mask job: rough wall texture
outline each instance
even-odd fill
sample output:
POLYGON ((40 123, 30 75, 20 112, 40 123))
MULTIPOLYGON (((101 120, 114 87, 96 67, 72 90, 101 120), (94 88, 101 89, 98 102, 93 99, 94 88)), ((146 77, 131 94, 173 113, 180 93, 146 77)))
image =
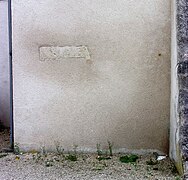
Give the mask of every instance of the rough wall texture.
POLYGON ((173 15, 172 22, 172 67, 172 72, 171 76, 172 78, 171 109, 171 144, 170 153, 172 158, 176 163, 176 165, 180 173, 185 175, 183 179, 188 179, 188 120, 188 2, 185 0, 173 0, 172 15, 173 15))
MULTIPOLYGON (((180 121, 179 122, 180 132, 179 130, 180 136, 179 140, 181 151, 181 153, 185 167, 185 171, 188 171, 188 142, 188 2, 185 0, 178 0, 177 3, 177 37, 178 57, 177 72, 178 76, 179 94, 179 99, 178 103, 179 103, 178 109, 179 117, 180 121)), ((187 176, 184 178, 188 178, 188 174, 184 175, 187 176)))
POLYGON ((10 123, 9 124, 10 105, 10 90, 9 85, 10 87, 9 78, 9 60, 8 41, 9 43, 8 36, 8 2, 6 1, 0 1, 0 121, 3 125, 8 127, 10 123))
POLYGON ((97 143, 106 144, 107 140, 114 142, 114 148, 119 150, 132 149, 156 149, 164 152, 168 150, 170 76, 170 1, 166 0, 141 0, 128 1, 122 0, 112 1, 100 0, 96 1, 88 0, 66 0, 62 1, 56 0, 13 0, 13 61, 14 105, 14 124, 15 142, 19 143, 22 149, 36 149, 44 145, 49 149, 54 148, 54 141, 59 141, 65 149, 77 144, 81 150, 93 151, 97 143), (85 46, 89 50, 90 59, 78 57, 64 56, 60 58, 49 58, 56 56, 56 50, 51 52, 46 61, 40 61, 40 47, 50 47, 85 46))

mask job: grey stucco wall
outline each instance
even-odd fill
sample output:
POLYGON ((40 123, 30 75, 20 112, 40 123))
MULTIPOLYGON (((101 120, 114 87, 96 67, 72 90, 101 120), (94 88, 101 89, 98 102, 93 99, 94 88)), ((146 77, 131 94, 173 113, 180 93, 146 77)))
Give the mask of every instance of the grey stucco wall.
POLYGON ((10 90, 9 85, 10 87, 9 76, 9 60, 8 41, 9 43, 8 36, 8 3, 6 0, 4 1, 0 1, 0 65, 1 63, 0 68, 0 122, 5 126, 9 127, 10 123, 9 124, 10 106, 10 90))
POLYGON ((129 1, 119 0, 115 1, 67 0, 63 1, 55 0, 43 0, 39 1, 33 0, 13 0, 12 8, 13 12, 13 63, 14 103, 14 128, 15 142, 19 143, 22 149, 38 149, 44 144, 48 150, 54 148, 54 141, 59 141, 65 149, 70 149, 73 144, 77 144, 81 150, 93 151, 97 143, 106 144, 107 140, 114 142, 114 148, 118 150, 135 149, 156 149, 164 152, 168 152, 168 144, 170 89, 170 0, 143 0, 129 1), (44 46, 79 46, 83 45, 88 48, 91 58, 87 60, 83 58, 70 58, 48 59, 44 61, 40 61, 39 47, 44 46))

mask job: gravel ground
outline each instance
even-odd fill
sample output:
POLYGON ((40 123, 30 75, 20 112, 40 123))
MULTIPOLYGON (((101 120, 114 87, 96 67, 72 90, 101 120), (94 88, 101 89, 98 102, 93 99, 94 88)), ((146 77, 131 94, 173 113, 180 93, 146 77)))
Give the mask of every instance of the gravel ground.
MULTIPOLYGON (((64 154, 52 153, 45 153, 44 149, 39 153, 35 152, 25 153, 20 153, 18 147, 17 151, 18 155, 11 153, 0 153, 0 175, 0 180, 71 180, 73 179, 80 180, 137 180, 138 179, 143 180, 147 179, 152 180, 179 180, 181 179, 178 175, 175 170, 172 162, 167 158, 163 160, 159 161, 155 161, 155 156, 151 154, 140 156, 136 163, 123 163, 118 159, 124 154, 117 154, 107 160, 103 160, 99 161, 96 154, 82 154, 76 155, 77 160, 73 162, 75 156, 68 159, 68 155, 64 154)), ((3 129, 5 130, 0 129, 0 152, 1 152, 3 148, 7 148, 10 147, 9 136, 9 129, 3 129)))
POLYGON ((70 180, 74 179, 83 180, 130 180, 136 180, 138 179, 143 180, 147 179, 152 180, 179 180, 181 179, 176 173, 173 165, 168 158, 167 159, 159 161, 156 165, 154 155, 146 155, 140 156, 136 163, 122 163, 119 159, 122 155, 118 154, 114 155, 111 159, 107 160, 103 160, 99 161, 96 154, 82 154, 76 155, 78 159, 74 162, 67 158, 68 155, 62 154, 61 155, 49 153, 43 153, 31 152, 29 153, 25 153, 21 155, 17 155, 10 153, 9 154, 1 153, 0 164, 0 180, 65 180, 70 180), (154 162, 153 165, 148 165, 148 162, 154 162))

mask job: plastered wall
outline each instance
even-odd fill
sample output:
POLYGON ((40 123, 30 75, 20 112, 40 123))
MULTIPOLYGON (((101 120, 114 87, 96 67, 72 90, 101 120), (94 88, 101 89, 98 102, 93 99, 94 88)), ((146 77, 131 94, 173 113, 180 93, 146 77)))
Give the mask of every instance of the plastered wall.
POLYGON ((166 0, 133 0, 121 0, 113 1, 99 0, 95 1, 89 0, 66 0, 62 1, 56 0, 12 0, 13 22, 13 54, 14 116, 14 128, 15 142, 19 144, 22 149, 38 149, 43 145, 48 149, 55 148, 54 142, 60 142, 65 149, 70 149, 74 143, 83 151, 94 151, 98 142, 104 148, 108 141, 113 142, 117 151, 135 150, 142 151, 154 149, 168 153, 170 88, 170 1, 166 0), (79 47, 85 47, 90 56, 83 55, 86 51, 79 51, 79 47))
POLYGON ((8 45, 9 41, 8 36, 8 1, 4 0, 2 1, 0 1, 0 123, 7 127, 11 126, 10 125, 9 115, 10 113, 10 91, 9 72, 9 56, 8 45))

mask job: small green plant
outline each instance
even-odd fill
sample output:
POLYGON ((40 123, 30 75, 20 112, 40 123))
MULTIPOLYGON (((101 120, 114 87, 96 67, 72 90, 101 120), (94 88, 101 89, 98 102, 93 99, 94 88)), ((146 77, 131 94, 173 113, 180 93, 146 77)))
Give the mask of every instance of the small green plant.
POLYGON ((18 143, 15 143, 14 146, 14 154, 19 155, 20 153, 20 148, 18 143))
POLYGON ((72 161, 77 161, 78 160, 76 155, 74 154, 68 154, 70 155, 66 156, 66 159, 72 161))
POLYGON ((68 153, 70 154, 66 156, 65 159, 72 161, 77 161, 78 159, 77 155, 77 151, 78 145, 73 145, 73 153, 72 154, 68 153))
POLYGON ((123 163, 132 163, 136 162, 139 157, 136 155, 129 155, 131 156, 125 155, 127 156, 122 156, 118 159, 123 163))
POLYGON ((145 162, 147 163, 145 164, 150 165, 157 165, 158 163, 158 161, 156 160, 149 159, 151 160, 145 162))
POLYGON ((111 156, 113 156, 113 150, 112 152, 113 145, 114 144, 109 141, 108 142, 109 154, 111 156))

